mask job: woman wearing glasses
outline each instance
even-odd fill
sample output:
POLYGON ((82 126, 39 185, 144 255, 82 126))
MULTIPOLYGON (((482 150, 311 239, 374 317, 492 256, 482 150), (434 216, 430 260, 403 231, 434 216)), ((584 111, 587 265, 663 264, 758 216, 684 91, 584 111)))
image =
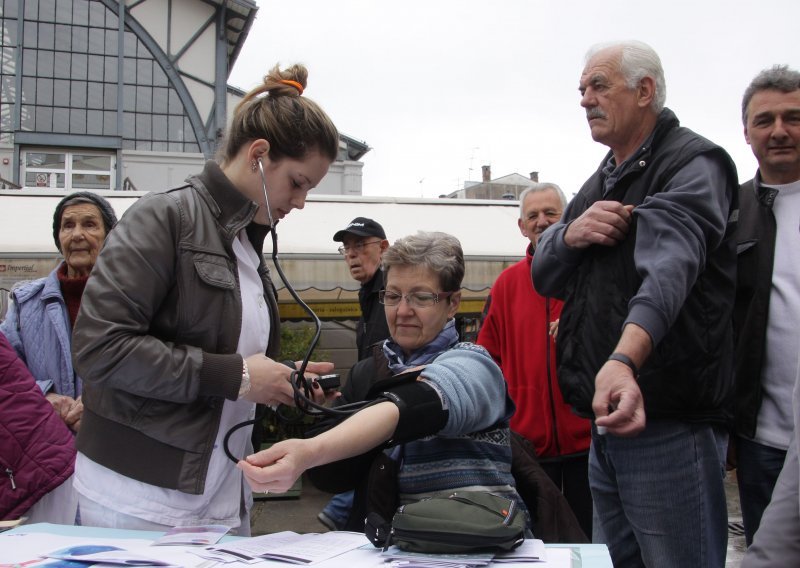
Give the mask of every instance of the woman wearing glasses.
POLYGON ((373 356, 355 365, 338 404, 373 399, 378 401, 312 438, 287 440, 238 463, 254 491, 285 492, 304 471, 312 467, 312 480, 323 490, 335 492, 356 488, 355 505, 346 529, 363 530, 367 499, 384 502, 383 515, 391 514, 395 506, 459 489, 481 489, 507 495, 525 508, 515 489, 512 475, 509 420, 514 410, 500 369, 482 347, 459 341, 454 318, 461 302, 460 286, 464 275, 463 253, 458 239, 446 233, 418 233, 399 240, 382 255, 387 284, 381 295, 391 336, 373 356), (371 486, 367 473, 375 458, 383 459, 384 450, 397 460, 397 486, 392 496, 371 486))

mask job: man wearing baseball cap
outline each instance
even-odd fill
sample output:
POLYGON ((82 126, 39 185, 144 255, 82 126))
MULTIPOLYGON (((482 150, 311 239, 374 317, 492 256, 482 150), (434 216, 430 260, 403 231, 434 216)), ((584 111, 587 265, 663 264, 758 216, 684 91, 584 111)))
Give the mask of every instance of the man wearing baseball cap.
MULTIPOLYGON (((384 278, 381 263, 381 255, 389 246, 383 227, 374 220, 363 217, 356 217, 343 229, 334 234, 333 240, 344 243, 337 249, 343 256, 353 278, 361 283, 359 294, 359 302, 362 314, 358 321, 356 335, 359 360, 369 357, 371 353, 371 346, 388 338, 389 333, 384 310, 379 301, 379 291, 383 288, 384 278)), ((319 521, 331 530, 341 530, 347 521, 353 501, 353 490, 335 495, 318 515, 319 521)))
POLYGON ((381 254, 390 246, 383 227, 374 220, 363 217, 356 217, 344 229, 337 231, 333 237, 334 241, 343 243, 338 250, 343 256, 353 278, 361 283, 359 294, 359 302, 362 314, 358 322, 356 338, 359 361, 370 355, 370 346, 389 337, 389 333, 384 311, 378 299, 379 292, 383 286, 383 272, 381 268, 381 254))

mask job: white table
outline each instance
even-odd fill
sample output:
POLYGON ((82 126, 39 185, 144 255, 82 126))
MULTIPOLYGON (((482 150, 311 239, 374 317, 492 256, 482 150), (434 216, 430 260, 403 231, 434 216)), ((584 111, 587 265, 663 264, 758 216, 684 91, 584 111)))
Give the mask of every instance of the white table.
MULTIPOLYGON (((159 532, 113 529, 79 526, 70 526, 45 523, 24 525, 0 534, 0 565, 3 565, 3 551, 14 543, 13 535, 36 533, 81 538, 97 538, 154 540, 164 534, 159 532)), ((546 548, 570 548, 572 552, 572 568, 612 568, 612 563, 606 546, 594 544, 548 544, 546 548)), ((359 568, 380 567, 385 565, 377 549, 370 548, 361 550, 355 550, 343 555, 315 565, 320 568, 359 568)), ((527 564, 503 564, 497 565, 507 568, 523 567, 532 568, 546 567, 548 564, 527 564)), ((279 566, 286 568, 293 565, 280 562, 266 562, 256 566, 279 566)), ((224 537, 223 541, 233 539, 238 537, 224 537)))

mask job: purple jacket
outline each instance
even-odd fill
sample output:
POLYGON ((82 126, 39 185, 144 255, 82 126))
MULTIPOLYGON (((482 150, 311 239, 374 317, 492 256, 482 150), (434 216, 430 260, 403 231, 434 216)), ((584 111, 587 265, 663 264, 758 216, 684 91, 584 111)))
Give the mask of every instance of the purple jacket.
POLYGON ((76 453, 74 440, 70 431, 45 398, 28 370, 4 335, 0 333, 0 520, 17 519, 46 494, 60 485, 73 474, 76 453))

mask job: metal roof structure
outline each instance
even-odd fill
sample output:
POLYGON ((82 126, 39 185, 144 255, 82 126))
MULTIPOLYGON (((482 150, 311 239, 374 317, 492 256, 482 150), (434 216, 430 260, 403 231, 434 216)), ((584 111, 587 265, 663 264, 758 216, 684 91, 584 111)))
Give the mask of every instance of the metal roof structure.
POLYGON ((225 25, 225 35, 227 40, 228 46, 227 52, 228 56, 228 70, 232 69, 253 24, 258 8, 255 2, 251 0, 205 0, 210 4, 216 6, 225 6, 227 13, 225 25))

